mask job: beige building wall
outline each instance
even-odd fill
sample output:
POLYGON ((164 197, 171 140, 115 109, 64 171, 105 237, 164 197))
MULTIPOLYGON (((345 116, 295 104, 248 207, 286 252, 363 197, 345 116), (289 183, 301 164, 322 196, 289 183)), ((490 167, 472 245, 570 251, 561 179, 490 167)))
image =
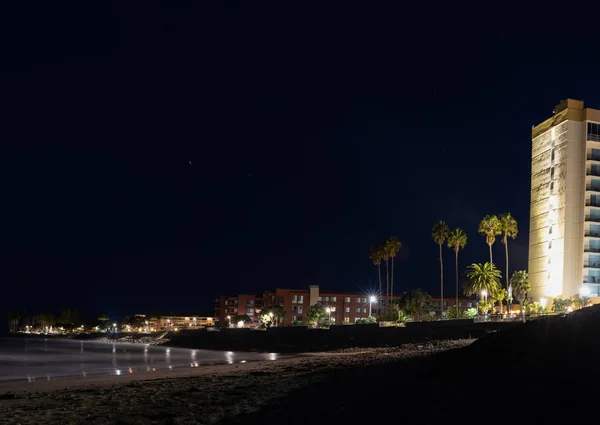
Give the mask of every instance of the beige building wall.
POLYGON ((586 148, 582 102, 569 100, 557 106, 555 115, 532 130, 532 165, 530 221, 529 258, 528 267, 532 289, 529 295, 534 300, 539 301, 545 298, 568 297, 578 292, 583 280, 583 250, 585 187, 585 162, 586 148))

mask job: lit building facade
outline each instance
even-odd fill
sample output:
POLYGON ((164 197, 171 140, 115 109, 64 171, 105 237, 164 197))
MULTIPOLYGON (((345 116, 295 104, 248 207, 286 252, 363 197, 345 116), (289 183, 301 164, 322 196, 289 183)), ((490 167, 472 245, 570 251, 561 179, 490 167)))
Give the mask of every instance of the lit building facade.
POLYGON ((600 111, 584 107, 583 101, 569 99, 560 103, 556 108, 553 116, 532 129, 532 163, 529 250, 529 262, 528 267, 531 286, 530 296, 535 302, 558 297, 567 298, 587 290, 592 298, 600 295, 600 111))
MULTIPOLYGON (((316 304, 321 304, 326 307, 328 316, 335 324, 351 324, 370 315, 377 317, 384 298, 379 297, 378 303, 371 303, 369 295, 361 292, 345 292, 323 291, 316 285, 312 285, 305 289, 279 289, 265 291, 263 294, 253 295, 223 296, 216 298, 215 308, 219 325, 230 325, 235 316, 245 314, 249 316, 255 324, 258 323, 258 315, 263 308, 267 309, 276 306, 282 306, 286 313, 281 325, 288 325, 306 320, 306 313, 309 307, 316 304)), ((468 298, 460 297, 458 310, 462 312, 476 306, 476 302, 468 298)), ((433 297, 430 313, 439 317, 441 302, 440 298, 433 297)), ((445 297, 444 302, 444 310, 454 306, 456 302, 454 297, 445 297)), ((399 298, 400 294, 393 296, 394 301, 399 298)))

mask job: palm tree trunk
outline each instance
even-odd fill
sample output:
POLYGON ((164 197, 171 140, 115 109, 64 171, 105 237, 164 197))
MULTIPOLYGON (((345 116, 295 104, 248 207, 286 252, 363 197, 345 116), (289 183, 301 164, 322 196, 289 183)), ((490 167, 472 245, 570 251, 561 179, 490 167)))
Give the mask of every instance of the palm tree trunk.
POLYGON ((490 264, 493 264, 492 251, 492 244, 489 244, 490 261, 490 264))
POLYGON ((389 257, 386 261, 386 307, 389 307, 389 264, 389 257))
POLYGON ((458 251, 456 251, 456 260, 455 258, 456 264, 456 302, 455 306, 457 314, 458 317, 459 313, 458 300, 459 287, 458 260, 458 251))
POLYGON ((382 294, 382 284, 381 273, 381 269, 380 264, 377 264, 378 268, 379 286, 379 296, 383 295, 382 294))
MULTIPOLYGON (((509 260, 508 253, 508 240, 506 236, 505 237, 504 243, 505 245, 505 249, 506 261, 505 268, 506 280, 506 284, 507 296, 510 294, 508 294, 509 284, 509 273, 508 258, 509 260)), ((507 313, 510 314, 509 307, 509 299, 507 298, 507 313)))
POLYGON ((443 319, 444 305, 444 300, 443 279, 443 271, 442 250, 442 244, 439 244, 439 248, 440 272, 440 276, 441 292, 440 290, 441 296, 441 300, 440 319, 443 319))
POLYGON ((394 273, 394 256, 392 256, 391 259, 391 275, 390 294, 390 306, 391 306, 393 301, 393 297, 394 273))
POLYGON ((520 308, 522 317, 522 321, 524 324, 526 320, 525 319, 525 314, 523 306, 523 302, 521 301, 519 301, 520 308))

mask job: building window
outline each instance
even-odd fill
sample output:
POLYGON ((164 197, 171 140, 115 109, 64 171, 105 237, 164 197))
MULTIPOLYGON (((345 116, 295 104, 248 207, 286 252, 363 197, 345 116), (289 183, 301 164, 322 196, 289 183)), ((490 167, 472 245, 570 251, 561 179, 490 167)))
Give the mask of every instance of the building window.
POLYGON ((548 249, 551 249, 552 247, 552 241, 551 239, 548 243, 548 249))
POLYGON ((337 311, 336 310, 336 307, 330 307, 330 311, 333 312, 337 311))
POLYGON ((356 313, 360 313, 361 312, 361 308, 359 307, 357 308, 356 309, 356 313))
POLYGON ((298 313, 301 314, 303 313, 303 307, 304 306, 300 305, 298 307, 298 313))
POLYGON ((555 149, 553 148, 551 152, 551 161, 554 161, 555 159, 555 149))
POLYGON ((362 299, 363 301, 362 302, 366 304, 368 301, 368 300, 366 297, 362 299))
POLYGON ((348 323, 350 322, 350 318, 348 317, 344 317, 344 323, 348 323))
POLYGON ((360 303, 361 302, 361 298, 359 297, 356 298, 356 303, 360 303))
POLYGON ((297 317, 296 316, 292 316, 292 322, 296 322, 297 321, 297 317))
POLYGON ((322 302, 322 298, 320 295, 318 298, 318 302, 322 302))
POLYGON ((345 312, 348 313, 350 312, 350 307, 345 307, 345 312))
POLYGON ((588 122, 587 125, 588 140, 600 141, 600 124, 588 122))
POLYGON ((298 303, 302 304, 303 302, 303 295, 299 295, 298 298, 298 303))
POLYGON ((293 295, 292 298, 292 303, 296 303, 298 302, 297 295, 293 295))
POLYGON ((555 169, 553 165, 551 168, 551 179, 554 179, 555 171, 555 169))
POLYGON ((552 234, 552 226, 549 226, 549 234, 552 234))
POLYGON ((345 302, 348 303, 350 302, 350 297, 345 297, 345 302))
POLYGON ((472 302, 468 302, 467 305, 468 308, 471 308, 473 306, 472 302))
POLYGON ((333 296, 332 298, 331 296, 331 301, 333 302, 337 302, 337 297, 333 296))
POLYGON ((284 304, 284 296, 279 296, 279 304, 282 305, 284 304))
POLYGON ((298 321, 302 322, 303 320, 303 316, 298 316, 298 321))
POLYGON ((365 307, 363 307, 362 311, 363 313, 367 313, 367 308, 365 307))
POLYGON ((554 188, 554 181, 551 181, 550 186, 550 191, 552 194, 552 192, 554 188))
POLYGON ((329 302, 329 300, 330 300, 328 296, 325 297, 325 302, 329 302))

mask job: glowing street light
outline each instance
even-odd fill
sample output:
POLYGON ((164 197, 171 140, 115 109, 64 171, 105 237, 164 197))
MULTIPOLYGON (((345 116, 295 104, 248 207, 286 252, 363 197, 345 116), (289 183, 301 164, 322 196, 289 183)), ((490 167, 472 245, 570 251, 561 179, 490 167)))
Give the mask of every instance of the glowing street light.
POLYGON ((372 315, 372 307, 373 303, 377 303, 377 297, 373 296, 370 296, 369 299, 369 317, 373 316, 372 315))

